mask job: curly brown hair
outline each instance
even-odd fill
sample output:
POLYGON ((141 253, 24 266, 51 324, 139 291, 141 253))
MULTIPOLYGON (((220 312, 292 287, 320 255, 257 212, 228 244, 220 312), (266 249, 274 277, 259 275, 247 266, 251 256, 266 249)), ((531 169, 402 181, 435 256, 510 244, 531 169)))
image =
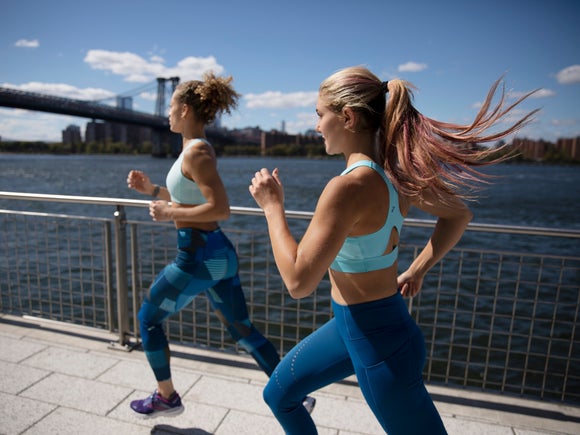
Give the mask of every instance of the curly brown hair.
POLYGON ((233 78, 231 76, 227 77, 216 77, 213 72, 208 72, 203 75, 203 80, 193 80, 181 83, 175 88, 175 98, 181 103, 189 105, 193 110, 196 117, 201 121, 208 124, 214 121, 217 115, 224 112, 230 114, 232 110, 237 107, 237 101, 240 96, 234 89, 232 85, 233 78))

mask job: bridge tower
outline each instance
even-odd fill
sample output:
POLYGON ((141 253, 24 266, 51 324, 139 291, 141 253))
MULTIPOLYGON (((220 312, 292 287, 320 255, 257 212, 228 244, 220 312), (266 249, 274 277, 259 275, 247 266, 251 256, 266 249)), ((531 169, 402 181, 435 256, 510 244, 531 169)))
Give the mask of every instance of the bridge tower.
MULTIPOLYGON (((171 96, 179 83, 179 77, 171 77, 170 79, 159 77, 157 79, 158 86, 155 113, 156 115, 162 117, 166 117, 166 94, 167 82, 171 83, 171 96)), ((181 147, 182 147, 179 135, 170 132, 168 139, 170 150, 170 154, 173 156, 178 156, 181 151, 181 147)), ((163 150, 163 138, 160 136, 154 138, 153 143, 154 149, 153 153, 160 156, 166 154, 163 150)))
POLYGON ((180 81, 180 77, 172 77, 168 79, 159 77, 158 76, 157 81, 158 85, 155 114, 162 117, 166 116, 165 110, 166 106, 166 83, 169 82, 171 83, 171 95, 172 95, 180 81))
POLYGON ((166 79, 159 77, 157 79, 158 84, 157 93, 156 107, 155 114, 158 116, 165 116, 165 97, 166 79))
POLYGON ((172 77, 169 79, 171 83, 171 94, 172 92, 172 95, 176 88, 179 83, 180 79, 179 77, 172 77))

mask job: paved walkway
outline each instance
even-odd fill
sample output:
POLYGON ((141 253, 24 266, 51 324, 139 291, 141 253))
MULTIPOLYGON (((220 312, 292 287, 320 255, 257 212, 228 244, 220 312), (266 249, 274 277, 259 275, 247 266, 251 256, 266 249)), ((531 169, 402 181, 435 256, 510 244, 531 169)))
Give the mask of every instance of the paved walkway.
MULTIPOLYGON (((189 435, 282 435, 282 431, 260 396, 266 378, 249 357, 182 346, 171 346, 175 354, 172 362, 175 383, 186 407, 185 412, 176 418, 138 419, 129 408, 129 401, 149 394, 154 386, 152 375, 141 350, 129 352, 109 344, 117 337, 101 331, 34 319, 0 315, 0 434, 117 435, 145 434, 166 435, 174 434, 189 435)), ((450 435, 509 435, 580 434, 580 408, 438 387, 429 388, 450 435)), ((321 435, 371 435, 384 433, 369 410, 353 380, 335 384, 315 393, 318 402, 313 414, 321 435)))

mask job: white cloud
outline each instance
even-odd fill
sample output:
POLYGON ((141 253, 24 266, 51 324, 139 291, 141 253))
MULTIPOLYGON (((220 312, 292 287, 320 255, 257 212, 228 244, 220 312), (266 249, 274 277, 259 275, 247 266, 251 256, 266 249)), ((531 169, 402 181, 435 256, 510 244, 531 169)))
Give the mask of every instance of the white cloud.
POLYGON ((6 139, 33 141, 45 141, 50 142, 62 140, 62 131, 67 125, 74 124, 79 125, 79 118, 46 113, 42 113, 20 109, 8 109, 0 108, 0 134, 6 139))
POLYGON ((24 48, 36 48, 40 45, 38 40, 34 39, 34 40, 21 39, 17 41, 16 41, 14 45, 15 47, 24 48))
POLYGON ((556 76, 557 80, 560 84, 569 84, 580 83, 580 65, 572 65, 565 68, 558 72, 556 76))
MULTIPOLYGON (((544 98, 551 97, 556 95, 556 92, 548 89, 542 88, 541 88, 529 97, 530 98, 544 98)), ((511 91, 507 93, 508 98, 512 98, 515 99, 523 97, 528 92, 515 91, 511 91)))
MULTIPOLYGON (((541 88, 529 97, 527 97, 531 99, 546 98, 556 96, 556 92, 545 88, 541 88)), ((527 94, 529 92, 517 91, 508 91, 505 96, 509 99, 517 100, 527 94)), ((481 102, 476 102, 471 105, 471 107, 478 110, 482 107, 483 103, 481 102)))
POLYGON ((251 109, 270 108, 274 108, 278 109, 283 108, 289 108, 315 106, 318 96, 318 92, 304 92, 284 93, 277 91, 269 91, 261 94, 248 94, 243 97, 247 100, 246 107, 251 109))
POLYGON ((111 98, 115 96, 115 94, 107 90, 95 88, 78 88, 67 84, 53 83, 30 82, 20 85, 15 85, 7 83, 0 84, 0 86, 13 89, 50 95, 67 98, 92 101, 111 98))
POLYGON ((163 63, 166 61, 161 56, 157 55, 153 55, 150 57, 150 61, 156 63, 163 63))
POLYGON ((398 71, 401 72, 419 72, 424 70, 427 68, 427 64, 420 63, 414 62, 407 62, 407 63, 399 65, 398 67, 398 71))
POLYGON ((219 65, 214 56, 204 57, 195 57, 189 56, 179 61, 175 67, 167 67, 163 58, 155 55, 147 60, 136 54, 129 52, 118 52, 103 50, 89 50, 84 60, 92 68, 107 71, 116 75, 123 76, 126 82, 136 82, 143 83, 151 81, 158 77, 180 77, 181 81, 201 78, 204 73, 211 70, 217 75, 221 74, 224 70, 223 66, 219 65))
POLYGON ((312 112, 301 112, 296 114, 296 119, 287 122, 286 125, 287 132, 291 134, 295 134, 315 129, 317 121, 316 114, 312 112))
POLYGON ((575 126, 580 124, 580 121, 577 119, 553 119, 550 121, 551 125, 558 126, 575 126))

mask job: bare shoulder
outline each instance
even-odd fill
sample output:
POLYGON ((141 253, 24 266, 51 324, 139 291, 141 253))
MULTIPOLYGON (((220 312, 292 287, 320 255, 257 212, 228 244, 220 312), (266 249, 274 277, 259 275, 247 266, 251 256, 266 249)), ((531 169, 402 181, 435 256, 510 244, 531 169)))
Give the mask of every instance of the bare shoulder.
POLYGON ((333 209, 339 209, 343 213, 350 211, 360 210, 360 206, 364 199, 365 192, 369 189, 359 178, 354 177, 340 176, 336 176, 328 182, 320 196, 318 203, 321 207, 333 209))
POLYGON ((204 141, 200 140, 196 140, 195 142, 187 147, 184 153, 184 158, 192 158, 211 157, 215 157, 215 153, 213 147, 208 143, 204 141))
POLYGON ((352 177, 344 176, 335 176, 328 182, 324 189, 323 194, 335 196, 348 196, 354 194, 358 191, 359 192, 364 189, 364 183, 361 183, 361 180, 352 177))
POLYGON ((204 141, 197 141, 191 145, 185 150, 184 155, 184 160, 190 165, 194 166, 198 166, 201 164, 207 164, 208 160, 215 160, 215 152, 212 146, 204 141))
POLYGON ((212 146, 203 141, 198 141, 187 148, 184 153, 184 158, 182 167, 182 171, 188 175, 193 179, 197 181, 204 174, 208 174, 216 172, 217 168, 215 153, 212 146))

